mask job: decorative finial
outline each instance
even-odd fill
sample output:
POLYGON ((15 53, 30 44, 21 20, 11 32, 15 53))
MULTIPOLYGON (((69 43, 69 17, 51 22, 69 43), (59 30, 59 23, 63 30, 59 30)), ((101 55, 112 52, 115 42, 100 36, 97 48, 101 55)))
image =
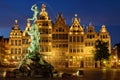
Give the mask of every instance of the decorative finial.
POLYGON ((18 29, 18 20, 15 20, 14 29, 18 29))
POLYGON ((18 20, 15 20, 15 24, 19 23, 18 22, 18 20))
POLYGON ((101 26, 104 28, 107 26, 103 25, 101 26))
POLYGON ((104 25, 102 25, 101 32, 107 32, 106 26, 104 25))
POLYGON ((30 20, 28 18, 27 22, 27 26, 30 26, 30 20))
POLYGON ((92 26, 92 22, 91 23, 90 21, 89 26, 92 26))
POLYGON ((45 11, 46 7, 45 9, 46 5, 44 4, 42 4, 40 15, 40 17, 44 16, 44 19, 48 20, 49 18, 48 17, 48 13, 45 11))
POLYGON ((46 5, 44 4, 42 4, 42 11, 46 11, 45 10, 46 5))
POLYGON ((75 14, 75 17, 77 17, 77 14, 75 14))
POLYGON ((30 23, 30 21, 31 20, 27 19, 27 23, 30 23))

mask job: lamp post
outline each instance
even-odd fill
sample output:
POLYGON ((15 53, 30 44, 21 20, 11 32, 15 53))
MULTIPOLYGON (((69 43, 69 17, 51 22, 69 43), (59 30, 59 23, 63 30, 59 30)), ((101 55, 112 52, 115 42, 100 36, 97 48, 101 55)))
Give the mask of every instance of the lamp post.
POLYGON ((84 57, 80 56, 80 68, 83 68, 84 64, 83 63, 83 59, 82 58, 84 57))
POLYGON ((114 66, 116 69, 117 65, 117 57, 115 56, 113 58, 114 66))

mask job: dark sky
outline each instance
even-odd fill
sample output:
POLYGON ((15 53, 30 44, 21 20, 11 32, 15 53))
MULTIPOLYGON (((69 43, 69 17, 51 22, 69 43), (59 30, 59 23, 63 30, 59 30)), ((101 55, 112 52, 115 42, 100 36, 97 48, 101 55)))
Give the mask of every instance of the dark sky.
POLYGON ((19 24, 20 30, 21 28, 22 32, 26 25, 26 19, 32 17, 33 12, 31 11, 31 7, 33 4, 37 4, 40 10, 41 8, 41 4, 44 3, 45 3, 47 7, 46 7, 49 17, 54 21, 57 16, 58 13, 61 12, 62 12, 64 19, 65 17, 66 23, 71 25, 72 21, 72 16, 73 18, 74 14, 78 14, 78 18, 79 17, 81 21, 80 23, 85 26, 85 27, 89 25, 90 22, 92 22, 95 27, 96 31, 100 31, 99 30, 101 26, 101 25, 105 24, 111 36, 112 44, 113 46, 116 42, 117 44, 120 40, 120 0, 0 0, 0 36, 2 35, 5 37, 9 37, 9 34, 14 24, 14 20, 17 19, 19 24))

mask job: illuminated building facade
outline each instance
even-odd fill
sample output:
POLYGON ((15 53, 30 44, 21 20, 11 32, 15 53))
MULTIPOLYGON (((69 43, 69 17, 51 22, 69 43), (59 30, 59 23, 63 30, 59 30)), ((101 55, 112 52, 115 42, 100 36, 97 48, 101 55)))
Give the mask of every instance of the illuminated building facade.
POLYGON ((58 14, 58 17, 55 21, 54 26, 53 24, 52 37, 52 53, 54 58, 53 62, 54 60, 54 64, 58 64, 65 65, 66 63, 66 61, 67 57, 66 57, 68 50, 68 35, 69 27, 67 27, 65 21, 62 16, 62 14, 58 14))
POLYGON ((28 19, 27 24, 24 31, 23 30, 22 39, 22 53, 25 53, 21 55, 23 56, 22 57, 24 57, 24 55, 28 53, 28 47, 30 46, 30 42, 31 40, 29 34, 28 36, 28 32, 30 29, 30 21, 28 19))
POLYGON ((68 54, 69 52, 68 57, 68 65, 71 67, 79 67, 77 66, 82 67, 83 66, 83 62, 84 50, 84 45, 85 47, 84 42, 84 29, 82 25, 81 27, 80 21, 77 17, 77 13, 73 19, 72 24, 72 25, 69 30, 68 41, 68 54))
MULTIPOLYGON (((80 19, 76 16, 78 15, 76 13, 72 21, 72 25, 71 26, 67 26, 65 20, 62 15, 63 14, 58 14, 58 16, 53 25, 48 15, 48 14, 45 10, 46 5, 42 4, 41 12, 39 14, 36 23, 40 32, 40 39, 39 44, 41 49, 40 53, 43 54, 45 59, 49 62, 55 66, 59 65, 69 67, 95 67, 94 54, 94 49, 95 41, 99 39, 109 43, 108 47, 110 52, 111 46, 111 42, 110 36, 104 24, 102 27, 99 33, 95 31, 94 27, 91 22, 86 30, 80 23, 80 19)), ((27 33, 27 31, 29 31, 31 27, 30 26, 30 21, 28 21, 24 31, 23 32, 19 29, 17 20, 16 20, 11 32, 10 31, 9 44, 9 49, 8 54, 10 54, 9 57, 9 61, 13 63, 14 61, 18 62, 22 59, 24 55, 28 53, 28 48, 31 42, 30 37, 27 33)))
POLYGON ((9 43, 8 45, 9 41, 9 38, 5 38, 2 36, 0 36, 0 65, 6 65, 10 62, 8 62, 9 56, 9 43))
POLYGON ((15 23, 13 27, 11 33, 10 31, 9 44, 9 48, 10 52, 9 50, 10 55, 9 59, 10 63, 14 64, 18 64, 16 63, 19 62, 22 58, 22 32, 18 26, 18 22, 19 21, 15 20, 15 23))
POLYGON ((120 67, 120 43, 116 43, 118 44, 115 44, 111 51, 111 67, 115 68, 120 67))
POLYGON ((72 25, 69 30, 68 41, 68 63, 69 67, 79 67, 84 68, 82 67, 87 67, 92 68, 90 67, 95 67, 94 52, 95 48, 94 48, 96 40, 98 40, 98 39, 108 43, 109 52, 111 52, 111 44, 110 40, 111 42, 110 36, 105 26, 106 25, 102 25, 101 29, 99 33, 96 32, 93 25, 91 24, 93 23, 90 23, 86 30, 87 31, 83 31, 85 30, 83 26, 80 24, 80 20, 78 19, 76 13, 75 16, 73 19, 72 25))
POLYGON ((4 40, 3 36, 0 36, 0 64, 2 64, 3 59, 2 59, 4 52, 4 40))
POLYGON ((50 18, 49 19, 48 14, 45 10, 45 6, 46 7, 43 3, 42 5, 41 12, 40 13, 36 22, 36 23, 38 26, 38 28, 40 32, 40 49, 41 47, 40 53, 44 55, 44 57, 47 61, 51 63, 52 55, 52 24, 50 18))

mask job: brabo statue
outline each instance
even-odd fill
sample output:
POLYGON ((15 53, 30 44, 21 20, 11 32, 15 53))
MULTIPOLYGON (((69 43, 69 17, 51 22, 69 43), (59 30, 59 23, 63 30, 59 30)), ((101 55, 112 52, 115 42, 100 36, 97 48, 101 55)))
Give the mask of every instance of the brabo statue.
POLYGON ((39 32, 37 24, 35 23, 37 19, 38 9, 36 5, 37 4, 34 4, 31 9, 33 12, 34 10, 33 18, 28 18, 28 20, 32 20, 33 22, 32 26, 31 27, 30 31, 28 31, 29 36, 30 35, 32 43, 31 41, 30 46, 28 49, 30 52, 30 54, 31 52, 33 56, 36 52, 39 53, 40 52, 39 45, 40 36, 40 32, 39 32))
POLYGON ((34 4, 31 9, 33 12, 34 10, 33 18, 32 19, 28 18, 28 20, 33 20, 33 23, 31 27, 30 31, 28 31, 29 36, 30 35, 32 43, 31 41, 30 45, 28 49, 30 53, 27 55, 27 57, 32 58, 36 57, 36 53, 38 57, 38 53, 39 55, 40 59, 39 63, 42 64, 44 64, 44 62, 42 58, 42 56, 43 55, 39 54, 40 50, 39 44, 40 36, 40 32, 39 32, 37 24, 35 23, 37 19, 38 9, 36 5, 37 4, 34 4))

